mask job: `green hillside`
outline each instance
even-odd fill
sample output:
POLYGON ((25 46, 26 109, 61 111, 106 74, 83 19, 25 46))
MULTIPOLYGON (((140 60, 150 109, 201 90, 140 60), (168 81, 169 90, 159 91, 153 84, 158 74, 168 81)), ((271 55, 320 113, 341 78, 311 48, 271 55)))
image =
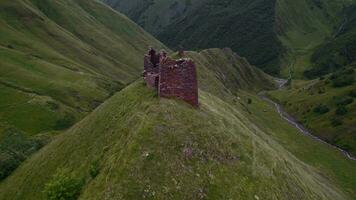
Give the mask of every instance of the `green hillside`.
POLYGON ((317 47, 332 37, 335 31, 339 29, 344 20, 343 8, 348 6, 351 1, 345 0, 340 1, 332 0, 303 0, 299 1, 285 0, 276 0, 270 1, 258 0, 242 1, 244 0, 227 1, 207 0, 177 1, 169 0, 165 1, 157 0, 149 1, 137 0, 133 1, 121 0, 103 0, 107 4, 124 13, 170 47, 177 49, 182 47, 188 49, 201 49, 215 47, 230 47, 240 55, 245 57, 253 64, 272 74, 277 74, 281 72, 283 76, 287 77, 291 68, 294 77, 301 78, 305 70, 311 68, 310 58, 317 47))
POLYGON ((262 89, 271 89, 275 88, 272 77, 264 73, 260 70, 250 65, 246 59, 239 56, 229 48, 221 49, 214 49, 209 49, 198 52, 191 51, 185 53, 187 57, 191 57, 198 66, 198 77, 200 81, 200 89, 206 89, 217 96, 225 96, 225 93, 231 94, 232 91, 237 91, 241 89, 256 92, 262 89))
MULTIPOLYGON (((309 35, 315 43, 310 43, 310 47, 300 42, 305 48, 297 49, 293 52, 301 52, 302 57, 296 59, 294 65, 295 73, 293 78, 305 76, 309 78, 319 78, 319 80, 303 81, 295 81, 291 88, 287 88, 283 90, 270 93, 271 96, 283 104, 287 110, 316 135, 324 140, 350 152, 356 155, 356 140, 354 132, 356 122, 354 118, 355 114, 354 94, 355 86, 355 79, 356 31, 356 17, 355 13, 356 6, 351 4, 343 9, 339 14, 340 19, 335 28, 325 32, 330 34, 326 37, 321 33, 315 36, 309 35), (316 38, 324 38, 323 43, 316 38)), ((324 18, 315 16, 313 19, 320 20, 324 18)), ((337 6, 331 6, 328 10, 337 8, 337 6)), ((330 19, 336 17, 327 15, 330 19)), ((317 30, 327 30, 321 27, 317 30)), ((292 12, 290 16, 295 16, 292 12)), ((289 5, 284 6, 289 8, 289 5)))
MULTIPOLYGON (((228 83, 235 80, 228 76, 232 70, 248 68, 255 74, 261 73, 246 65, 242 68, 243 59, 234 57, 241 62, 234 67, 229 67, 221 73, 216 71, 219 67, 212 68, 209 60, 215 58, 221 61, 227 57, 231 59, 231 53, 212 49, 200 53, 188 52, 189 56, 197 58, 200 88, 200 109, 195 109, 184 103, 173 100, 159 99, 154 91, 146 88, 140 79, 115 95, 65 133, 60 135, 26 162, 7 179, 0 184, 0 199, 42 199, 56 191, 56 185, 63 186, 80 199, 239 199, 351 199, 356 195, 353 189, 356 184, 354 180, 355 167, 354 162, 347 160, 337 151, 303 136, 287 123, 281 120, 273 107, 262 101, 252 93, 248 93, 228 83), (227 85, 221 82, 221 77, 228 77, 227 85), (252 99, 252 105, 247 104, 248 97, 252 99), (317 156, 320 152, 328 156, 317 156)), ((250 79, 259 84, 260 79, 250 79)))
POLYGON ((284 105, 288 112, 294 116, 317 136, 328 142, 336 145, 356 156, 356 140, 355 136, 356 120, 355 116, 356 114, 356 86, 353 81, 356 80, 356 73, 354 69, 348 67, 348 69, 335 73, 321 80, 305 81, 295 81, 291 89, 285 89, 268 93, 275 99, 284 105))
POLYGON ((126 14, 132 19, 154 35, 164 43, 174 49, 178 49, 182 47, 186 49, 201 49, 217 47, 218 48, 230 47, 241 56, 245 57, 253 64, 261 67, 271 73, 277 74, 279 71, 279 55, 282 48, 274 31, 275 15, 275 1, 254 0, 250 1, 239 0, 233 1, 199 0, 187 1, 165 1, 159 0, 149 1, 135 0, 137 1, 105 0, 104 1, 118 10, 126 14))
POLYGON ((91 0, 61 0, 57 1, 45 0, 1 0, 0 5, 0 137, 0 179, 7 175, 20 161, 24 160, 29 153, 41 146, 34 142, 31 136, 46 133, 55 134, 70 127, 89 113, 104 101, 140 75, 142 62, 141 57, 149 45, 162 49, 163 45, 127 18, 101 3, 91 0))
MULTIPOLYGON (((345 2, 330 0, 300 0, 249 1, 237 0, 218 1, 214 0, 103 0, 114 8, 120 10, 174 49, 193 49, 185 52, 185 56, 194 60, 198 74, 200 107, 196 109, 179 100, 159 98, 155 90, 148 89, 141 77, 143 66, 143 56, 149 45, 159 49, 165 48, 174 59, 177 55, 129 19, 98 0, 0 0, 0 200, 18 200, 135 199, 296 199, 347 200, 356 199, 356 163, 336 149, 302 134, 281 117, 274 106, 260 98, 259 92, 276 88, 276 79, 262 72, 288 75, 288 69, 299 68, 294 73, 301 76, 304 69, 318 68, 314 58, 319 62, 326 53, 317 53, 323 50, 333 55, 337 52, 338 58, 349 61, 351 54, 343 52, 345 44, 353 53, 353 43, 342 39, 353 31, 353 7, 342 8, 345 2), (249 61, 261 68, 254 67, 249 61), (303 17, 296 16, 304 12, 303 17)), ((354 153, 354 114, 355 108, 354 65, 352 56, 346 67, 318 80, 301 82, 293 81, 290 89, 269 92, 270 96, 284 104, 288 110, 321 137, 354 153)))
POLYGON ((310 58, 311 56, 318 46, 324 43, 330 39, 344 21, 342 11, 344 7, 348 6, 350 1, 346 0, 341 1, 329 0, 322 1, 316 0, 303 0, 299 1, 283 0, 279 0, 276 7, 277 11, 277 27, 279 38, 282 42, 285 48, 284 57, 282 64, 282 74, 287 77, 291 71, 294 78, 304 78, 303 74, 305 70, 311 68, 312 63, 310 58))
POLYGON ((334 37, 327 42, 319 46, 316 51, 312 54, 311 60, 313 63, 313 68, 305 72, 305 75, 312 78, 330 73, 341 69, 346 66, 351 65, 356 62, 356 11, 356 5, 354 5, 344 10, 344 19, 339 28, 334 34, 334 37))
POLYGON ((192 13, 193 10, 200 7, 204 3, 208 0, 157 0, 150 1, 142 0, 133 0, 129 1, 125 0, 101 0, 113 8, 117 10, 128 16, 134 21, 145 28, 149 32, 155 35, 161 32, 168 26, 179 18, 184 18, 188 13, 192 13))

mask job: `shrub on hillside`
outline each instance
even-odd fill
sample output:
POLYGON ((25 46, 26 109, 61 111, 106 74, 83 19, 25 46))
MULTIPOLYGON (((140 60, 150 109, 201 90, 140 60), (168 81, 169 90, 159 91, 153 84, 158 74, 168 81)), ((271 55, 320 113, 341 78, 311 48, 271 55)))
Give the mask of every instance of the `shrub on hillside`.
POLYGON ((59 105, 57 103, 50 101, 48 101, 46 102, 48 106, 51 110, 55 111, 59 109, 59 105))
POLYGON ((322 9, 323 8, 323 4, 321 0, 313 0, 313 2, 318 8, 322 9))
POLYGON ((336 100, 336 104, 339 106, 345 106, 350 104, 353 103, 354 99, 353 101, 353 98, 349 97, 344 97, 346 98, 337 98, 336 100))
POLYGON ((30 138, 20 131, 14 128, 5 128, 5 130, 0 133, 1 138, 0 139, 0 181, 8 176, 31 154, 39 149, 44 145, 46 141, 42 138, 30 138))
POLYGON ((355 97, 356 99, 356 89, 352 89, 354 90, 350 91, 349 95, 352 97, 355 97))
POLYGON ((355 73, 353 68, 349 67, 345 68, 343 68, 343 69, 339 71, 334 73, 330 76, 330 80, 331 80, 334 87, 342 87, 346 86, 351 85, 354 83, 355 79, 355 73))
POLYGON ((337 77, 338 78, 332 80, 332 83, 334 87, 343 87, 348 86, 353 84, 355 80, 354 79, 354 75, 352 74, 348 74, 350 75, 344 75, 337 77))
POLYGON ((342 119, 338 117, 333 117, 335 118, 332 118, 331 122, 332 126, 337 127, 337 126, 341 126, 343 123, 342 119))
POLYGON ((92 178, 94 179, 100 172, 100 168, 99 161, 96 161, 91 164, 89 169, 89 173, 91 177, 92 178))
POLYGON ((339 106, 336 111, 336 114, 339 115, 344 115, 348 113, 348 111, 346 107, 344 106, 339 106))
POLYGON ((316 113, 320 114, 324 114, 330 111, 330 109, 325 105, 321 104, 319 105, 316 107, 315 107, 313 111, 316 113))
POLYGON ((23 160, 24 159, 19 158, 8 153, 2 152, 0 152, 0 180, 4 179, 12 173, 20 164, 23 160))
POLYGON ((57 130, 62 130, 66 129, 70 127, 75 123, 75 119, 72 115, 68 114, 64 114, 66 115, 62 118, 56 121, 55 126, 54 124, 54 129, 57 130))
POLYGON ((83 182, 70 176, 65 170, 59 170, 53 177, 45 186, 44 192, 46 195, 48 200, 76 200, 79 196, 83 182))

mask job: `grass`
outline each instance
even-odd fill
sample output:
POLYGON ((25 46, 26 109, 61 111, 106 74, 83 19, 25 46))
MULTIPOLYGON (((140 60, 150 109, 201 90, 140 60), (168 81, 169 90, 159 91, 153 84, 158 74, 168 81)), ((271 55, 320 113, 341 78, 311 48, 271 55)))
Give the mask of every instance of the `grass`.
POLYGON ((342 116, 338 116, 336 113, 337 108, 339 107, 338 102, 344 99, 353 99, 349 95, 351 91, 355 89, 355 85, 353 85, 342 87, 337 87, 332 86, 332 82, 327 78, 324 80, 317 80, 301 82, 295 81, 293 85, 292 89, 287 89, 271 92, 268 94, 273 98, 283 104, 287 111, 294 116, 317 136, 346 150, 354 154, 356 153, 355 148, 355 141, 353 134, 354 126, 356 122, 353 116, 355 115, 355 101, 345 106, 349 112, 342 116), (314 109, 321 104, 327 106, 330 111, 326 113, 321 114, 314 112, 314 109), (334 126, 333 121, 338 118, 342 124, 334 126))
POLYGON ((203 0, 189 1, 158 0, 142 3, 142 1, 129 1, 103 0, 109 5, 118 10, 124 13, 170 47, 174 49, 181 49, 200 50, 208 48, 223 48, 228 47, 242 56, 247 58, 253 65, 257 65, 270 73, 278 74, 279 70, 279 55, 281 52, 281 45, 274 30, 275 16, 275 1, 266 2, 261 0, 255 0, 248 2, 242 0, 230 1, 203 0))
MULTIPOLYGON (((26 138, 66 130, 85 116, 112 95, 140 76, 142 57, 149 45, 158 48, 165 48, 162 44, 126 17, 114 11, 107 6, 97 1, 91 0, 82 0, 78 1, 66 0, 53 1, 49 0, 30 0, 26 1, 18 0, 2 0, 0 6, 0 123, 17 130, 26 138)), ((2 164, 17 157, 13 154, 6 154, 7 156, 0 159, 2 164)), ((14 143, 20 146, 24 144, 17 139, 14 143)), ((2 149, 0 154, 10 149, 2 149)))
POLYGON ((86 178, 87 183, 82 190, 79 199, 113 198, 118 199, 156 198, 185 199, 205 197, 211 199, 224 198, 242 199, 258 197, 268 199, 272 198, 309 199, 317 198, 326 199, 343 199, 347 197, 313 168, 295 158, 271 137, 246 117, 246 113, 239 104, 232 105, 204 91, 200 91, 201 107, 198 111, 183 103, 172 100, 157 99, 155 92, 148 90, 140 80, 117 94, 65 134, 60 136, 35 155, 10 177, 0 185, 0 199, 14 198, 43 199, 43 187, 60 168, 68 169, 77 179, 86 178), (98 175, 93 179, 89 176, 90 167, 98 158, 102 167, 98 175), (11 187, 16 183, 19 187, 11 187))
POLYGON ((282 0, 278 0, 276 7, 277 16, 280 20, 278 25, 279 31, 279 38, 286 50, 283 61, 282 74, 284 77, 288 77, 290 68, 292 69, 292 74, 295 79, 305 78, 304 71, 310 69, 312 66, 311 57, 312 55, 320 45, 331 39, 334 32, 342 22, 344 20, 341 13, 344 5, 348 5, 348 1, 334 1, 330 0, 321 2, 319 1, 304 0, 298 1, 282 0))
POLYGON ((8 94, 1 106, 0 115, 3 121, 12 125, 29 134, 35 134, 53 129, 53 124, 67 113, 80 119, 114 93, 122 88, 126 84, 137 78, 141 69, 141 57, 136 56, 143 54, 149 45, 161 47, 164 46, 124 16, 111 10, 106 6, 95 1, 77 1, 63 0, 54 2, 46 0, 18 1, 10 1, 6 0, 1 2, 0 27, 0 61, 1 65, 0 78, 1 92, 8 94), (47 107, 47 101, 58 105, 59 110, 52 110, 47 107), (8 106, 9 101, 13 101, 12 106, 8 106), (18 105, 15 98, 20 98, 18 105), (28 121, 30 115, 34 116, 28 121))
POLYGON ((253 106, 249 106, 250 110, 253 114, 253 119, 256 124, 260 125, 261 129, 265 130, 268 135, 274 139, 295 156, 302 161, 312 166, 331 180, 337 184, 347 192, 351 194, 354 199, 356 194, 354 188, 356 184, 354 177, 355 171, 355 161, 348 160, 343 154, 328 146, 312 139, 308 136, 305 136, 286 122, 281 123, 279 114, 275 112, 274 106, 266 104, 265 102, 261 102, 258 98, 249 95, 253 100, 253 106))
MULTIPOLYGON (((210 64, 215 56, 217 63, 227 58, 231 61, 233 54, 217 49, 211 49, 198 53, 188 51, 187 56, 197 59, 200 88, 199 94, 200 102, 200 109, 194 109, 186 103, 170 99, 158 99, 155 91, 146 88, 142 80, 137 81, 113 96, 65 133, 57 136, 52 142, 35 154, 0 184, 0 199, 45 199, 43 191, 46 184, 51 183, 52 177, 60 171, 65 170, 71 178, 85 182, 78 199, 100 199, 104 198, 119 199, 194 199, 198 198, 215 199, 247 199, 254 198, 275 199, 351 199, 355 197, 354 180, 355 165, 334 149, 305 137, 280 118, 272 106, 261 100, 253 93, 245 91, 242 83, 238 88, 233 82, 237 81, 230 71, 250 68, 252 74, 261 73, 245 63, 243 59, 236 59, 231 65, 227 62, 225 70, 218 72, 215 64, 210 64), (220 81, 223 76, 227 79, 225 85, 220 81)), ((250 76, 250 80, 262 85, 264 78, 268 81, 268 76, 264 77, 250 76)))
POLYGON ((313 64, 313 68, 305 73, 306 76, 311 77, 316 77, 320 76, 337 71, 341 69, 346 66, 351 65, 356 62, 356 58, 353 56, 356 52, 355 46, 356 42, 356 27, 355 29, 356 21, 356 15, 354 11, 356 7, 356 4, 348 8, 343 12, 344 18, 342 25, 335 34, 335 36, 333 39, 326 42, 317 49, 313 54, 311 58, 313 64))
POLYGON ((157 0, 149 1, 132 1, 102 0, 107 4, 126 14, 132 19, 173 49, 183 48, 196 50, 217 47, 221 48, 229 47, 242 56, 247 58, 252 64, 259 67, 268 73, 285 77, 289 77, 291 68, 293 78, 305 78, 304 71, 312 69, 315 62, 310 59, 319 46, 332 40, 334 34, 344 22, 343 8, 348 8, 352 13, 353 9, 350 6, 353 1, 347 0, 338 1, 330 0, 302 0, 298 1, 288 0, 278 0, 267 2, 258 0, 248 1, 232 1, 202 0, 190 1, 157 0))
MULTIPOLYGON (((257 199, 355 199, 355 162, 347 159, 336 150, 302 135, 280 118, 270 105, 260 100, 254 93, 273 86, 271 78, 248 64, 246 60, 236 55, 229 49, 210 49, 199 52, 187 52, 187 56, 193 58, 197 64, 200 87, 200 98, 201 108, 197 110, 182 102, 158 98, 155 92, 146 88, 140 79, 119 92, 124 85, 136 79, 142 69, 140 56, 149 44, 159 48, 165 47, 126 18, 96 1, 77 1, 63 0, 54 2, 49 0, 5 1, 0 4, 0 51, 1 61, 0 92, 8 98, 0 98, 0 136, 4 137, 4 130, 13 127, 25 136, 17 144, 26 143, 28 136, 50 131, 54 140, 34 154, 0 184, 0 199, 45 199, 46 185, 53 183, 53 176, 64 170, 71 180, 83 180, 79 199, 257 199), (50 130, 69 125, 74 118, 80 121, 62 134, 50 130), (35 116, 32 121, 23 119, 23 115, 35 116)), ((23 150, 28 151, 27 145, 19 145, 23 150)))

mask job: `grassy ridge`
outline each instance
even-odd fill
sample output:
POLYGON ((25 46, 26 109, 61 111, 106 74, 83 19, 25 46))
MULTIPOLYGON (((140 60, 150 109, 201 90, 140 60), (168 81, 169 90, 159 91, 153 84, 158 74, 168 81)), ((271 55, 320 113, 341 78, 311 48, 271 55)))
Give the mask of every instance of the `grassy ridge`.
POLYGON ((342 199, 347 198, 310 167, 303 164, 292 156, 281 146, 269 138, 261 129, 251 124, 241 106, 235 107, 206 92, 200 92, 201 109, 197 111, 184 104, 169 100, 158 100, 153 92, 145 88, 142 82, 137 82, 116 95, 65 134, 61 135, 27 162, 13 175, 0 185, 1 199, 15 198, 44 199, 42 191, 44 185, 59 168, 69 169, 72 176, 87 179, 79 199, 98 199, 106 197, 120 199, 155 198, 185 199, 196 198, 202 195, 212 199, 221 198, 268 198, 311 199, 315 198, 328 199, 342 199), (100 163, 100 172, 94 179, 88 177, 89 168, 97 159, 100 163), (15 182, 18 187, 11 187, 15 182))
MULTIPOLYGON (((274 108, 261 100, 254 94, 243 91, 243 85, 236 87, 233 71, 249 68, 253 75, 261 73, 248 66, 242 58, 238 59, 228 50, 210 49, 199 53, 187 52, 188 56, 196 59, 198 66, 201 108, 197 110, 182 102, 158 98, 155 92, 146 88, 143 81, 137 81, 115 95, 99 107, 92 113, 65 133, 60 135, 48 145, 33 156, 0 185, 0 199, 45 199, 44 187, 60 169, 67 170, 67 175, 83 181, 79 199, 138 199, 143 198, 156 199, 194 199, 198 198, 217 199, 246 199, 255 198, 274 199, 352 199, 355 195, 353 188, 355 184, 353 175, 356 169, 353 162, 347 160, 337 151, 303 136, 287 123, 280 119, 274 108), (233 60, 237 61, 220 71, 214 61, 233 60), (91 176, 92 166, 96 166, 96 176, 91 176), (247 99, 252 99, 252 104, 247 104, 247 99), (224 76, 227 83, 220 82, 224 76), (319 156, 325 153, 329 156, 319 156)), ((260 86, 267 77, 251 76, 253 81, 260 86)))
POLYGON ((198 67, 198 74, 200 82, 200 89, 205 90, 217 96, 223 96, 227 92, 231 94, 231 91, 237 91, 241 89, 252 91, 258 91, 264 89, 268 89, 275 88, 271 77, 267 75, 260 70, 250 65, 246 59, 239 56, 230 49, 226 48, 224 49, 209 49, 198 52, 191 51, 186 53, 186 56, 192 58, 198 67))

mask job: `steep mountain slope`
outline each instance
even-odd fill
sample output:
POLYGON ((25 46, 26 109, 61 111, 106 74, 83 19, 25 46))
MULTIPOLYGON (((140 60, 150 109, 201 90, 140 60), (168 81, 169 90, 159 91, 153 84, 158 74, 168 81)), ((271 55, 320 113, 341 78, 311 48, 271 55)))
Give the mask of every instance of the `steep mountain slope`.
POLYGON ((216 47, 220 48, 229 47, 242 56, 247 57, 252 64, 260 66, 272 73, 278 73, 278 62, 278 56, 281 50, 281 47, 277 37, 274 33, 274 14, 275 1, 256 0, 250 1, 245 1, 241 0, 233 1, 200 0, 188 1, 168 1, 164 2, 159 0, 147 2, 146 4, 142 4, 143 0, 135 1, 141 3, 128 3, 124 0, 108 0, 107 3, 117 9, 127 14, 134 20, 156 36, 171 48, 200 49, 216 47), (161 19, 164 22, 160 23, 161 19), (259 53, 255 50, 258 49, 259 53))
POLYGON ((141 56, 150 44, 163 49, 163 45, 127 18, 101 3, 93 0, 61 0, 57 1, 45 0, 1 0, 0 5, 0 137, 0 179, 4 178, 14 168, 30 153, 42 146, 42 142, 36 142, 38 138, 30 138, 30 136, 55 131, 60 131, 66 129, 85 116, 106 99, 139 76, 141 69, 141 56))
POLYGON ((273 78, 254 67, 250 65, 246 59, 239 56, 229 48, 221 49, 214 48, 216 49, 209 49, 198 52, 191 51, 184 54, 193 60, 198 66, 198 74, 200 82, 200 90, 208 89, 209 93, 213 93, 217 96, 223 96, 228 91, 236 91, 241 89, 256 92, 262 89, 273 89, 274 87, 273 78), (216 80, 213 83, 212 80, 216 80), (220 88, 226 88, 223 90, 220 88))
POLYGON ((304 81, 297 81, 293 83, 291 88, 272 92, 269 93, 271 97, 275 99, 279 102, 284 105, 287 111, 294 116, 317 136, 322 139, 339 147, 349 152, 354 155, 356 155, 356 136, 355 132, 356 124, 356 100, 356 85, 353 83, 356 78, 356 71, 349 69, 344 71, 338 72, 322 80, 304 81), (353 82, 349 83, 347 82, 351 79, 353 82), (348 85, 339 85, 344 83, 348 85))
POLYGON ((185 1, 179 0, 180 1, 172 0, 158 0, 150 1, 134 0, 130 1, 120 0, 101 0, 113 8, 125 14, 142 26, 149 32, 155 35, 161 32, 167 26, 178 19, 178 18, 182 18, 193 10, 198 8, 204 4, 208 0, 189 0, 185 1))
POLYGON ((22 1, 17 0, 13 1, 6 0, 1 2, 0 23, 0 51, 1 73, 0 78, 1 96, 7 97, 1 99, 1 118, 11 125, 13 125, 23 131, 33 134, 51 129, 55 126, 56 120, 61 120, 67 113, 74 118, 81 116, 74 113, 84 113, 90 111, 123 85, 135 79, 140 71, 141 60, 136 56, 141 54, 146 50, 148 45, 163 46, 157 41, 125 17, 111 10, 102 4, 95 1, 74 1, 70 0, 52 1, 44 0, 22 1), (37 113, 35 118, 28 120, 29 113, 37 113), (43 119, 50 119, 53 121, 47 121, 43 119))
POLYGON ((349 6, 351 1, 345 0, 341 1, 329 0, 324 1, 312 0, 290 1, 292 0, 279 0, 276 7, 277 29, 279 37, 285 47, 284 58, 282 64, 284 67, 282 72, 286 77, 291 72, 294 78, 303 78, 303 72, 307 69, 311 67, 312 63, 309 59, 317 47, 330 39, 339 28, 340 25, 344 20, 342 13, 343 8, 349 6))
POLYGON ((305 75, 312 78, 330 73, 341 69, 346 66, 351 65, 356 62, 356 11, 356 5, 354 5, 344 10, 344 19, 339 28, 334 34, 334 37, 327 42, 318 47, 316 51, 312 54, 311 60, 314 64, 312 69, 306 71, 305 75))
POLYGON ((356 6, 352 5, 345 8, 340 15, 343 19, 332 33, 332 37, 327 38, 322 44, 307 51, 301 50, 302 54, 309 55, 295 62, 295 67, 299 69, 299 74, 303 74, 303 70, 307 65, 309 69, 304 72, 304 76, 316 80, 306 81, 295 81, 291 88, 270 93, 270 95, 284 105, 288 111, 307 127, 316 135, 324 140, 337 146, 353 154, 356 154, 355 119, 356 104, 354 102, 356 86, 355 83, 356 77, 355 73, 356 65, 355 61, 356 49, 356 6))
MULTIPOLYGON (((215 70, 220 67, 210 68, 209 60, 215 57, 220 61, 226 57, 231 58, 231 54, 214 49, 199 53, 189 52, 190 56, 198 58, 199 80, 201 86, 200 95, 201 108, 196 110, 182 102, 157 98, 155 92, 146 88, 142 81, 137 81, 115 95, 67 132, 59 136, 52 142, 37 153, 11 176, 0 184, 0 199, 44 199, 46 193, 43 193, 46 183, 51 183, 53 175, 60 171, 64 175, 82 181, 80 199, 139 199, 143 198, 156 199, 247 199, 251 198, 278 199, 349 199, 335 184, 333 178, 327 179, 320 172, 296 158, 281 145, 272 135, 272 129, 254 123, 255 117, 262 121, 260 103, 267 107, 274 121, 276 115, 254 95, 246 93, 222 82, 220 77, 227 77, 230 73, 230 66, 221 74, 215 70), (249 108, 246 102, 248 97, 256 99, 257 105, 249 108), (94 167, 96 173, 91 173, 94 167)), ((340 159, 341 164, 351 168, 346 171, 347 175, 354 172, 353 163, 340 159)), ((282 130, 294 130, 281 121, 276 120, 282 130)), ((324 152, 328 152, 333 159, 339 155, 327 147, 324 152)), ((314 151, 324 147, 317 146, 314 151)), ((260 82, 259 78, 252 81, 260 82)))
POLYGON ((103 0, 111 6, 123 12, 170 47, 175 48, 181 48, 196 49, 216 47, 230 47, 241 56, 247 57, 251 63, 262 68, 267 72, 278 75, 281 69, 284 76, 288 75, 289 66, 294 68, 296 75, 300 77, 305 69, 309 67, 309 58, 315 48, 324 42, 326 38, 331 37, 336 26, 344 20, 341 12, 343 7, 351 1, 345 0, 340 1, 332 0, 321 1, 315 0, 303 0, 299 1, 285 0, 256 0, 244 1, 240 0, 228 1, 207 0, 177 1, 170 0, 166 1, 157 0, 151 1, 103 0))

